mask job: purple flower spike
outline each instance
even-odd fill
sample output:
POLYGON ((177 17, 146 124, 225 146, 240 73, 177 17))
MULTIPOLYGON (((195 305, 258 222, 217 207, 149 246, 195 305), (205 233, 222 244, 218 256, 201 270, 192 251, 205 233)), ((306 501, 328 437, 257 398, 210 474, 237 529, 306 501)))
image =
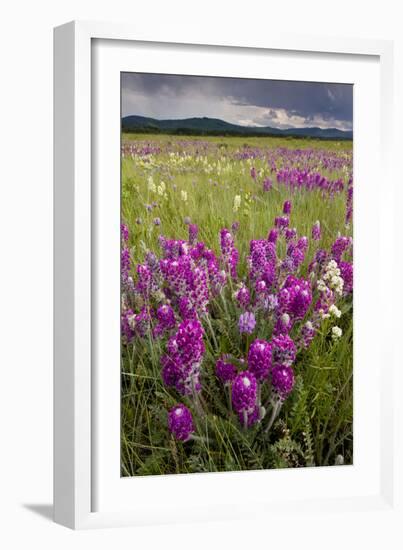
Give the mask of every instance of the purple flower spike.
POLYGON ((316 221, 312 228, 312 239, 316 241, 319 241, 321 238, 321 229, 320 222, 318 221, 316 221))
POLYGON ((275 217, 275 227, 280 230, 280 231, 285 229, 289 224, 289 218, 286 216, 275 217))
POLYGON ((268 235, 268 241, 274 244, 277 242, 278 236, 278 231, 275 229, 271 229, 268 235))
POLYGON ((194 319, 184 321, 179 325, 177 333, 169 339, 167 347, 167 353, 161 357, 162 371, 162 377, 166 385, 175 387, 182 395, 188 395, 201 390, 200 379, 200 367, 205 350, 203 339, 203 329, 199 321, 194 319))
POLYGON ((257 382, 255 376, 249 371, 244 371, 236 376, 232 386, 232 404, 235 411, 239 414, 244 412, 251 414, 254 410, 256 405, 257 391, 257 382))
POLYGON ((239 329, 240 333, 252 334, 255 328, 256 324, 256 320, 254 314, 251 312, 246 312, 242 314, 241 314, 239 318, 239 329))
POLYGON ((121 251, 121 272, 122 282, 126 282, 128 278, 130 269, 131 267, 130 252, 128 248, 124 247, 121 251))
POLYGON ((193 245, 196 243, 199 229, 198 230, 198 226, 195 224, 190 223, 188 226, 189 236, 189 242, 192 246, 193 245))
POLYGON ((283 212, 285 215, 289 215, 291 212, 292 204, 291 206, 291 201, 288 200, 284 202, 283 208, 283 212))
POLYGON ((266 192, 270 191, 272 188, 272 180, 268 178, 266 178, 263 182, 263 191, 266 192))
POLYGON ((160 218, 156 217, 153 221, 154 225, 159 226, 161 225, 161 221, 160 218))
POLYGON ((175 327, 175 317, 173 308, 169 304, 164 304, 157 309, 157 318, 162 327, 167 330, 171 329, 175 327))
POLYGON ((301 335, 302 345, 304 348, 308 348, 314 338, 316 331, 311 321, 307 321, 303 326, 301 329, 301 335))
POLYGON ((237 278, 237 267, 239 256, 238 251, 235 246, 233 237, 231 233, 228 229, 224 228, 220 230, 220 244, 222 255, 222 259, 224 264, 227 268, 232 278, 237 278))
POLYGON ((277 393, 279 397, 283 400, 287 397, 292 390, 294 385, 294 374, 293 370, 291 366, 283 365, 275 365, 272 370, 271 375, 271 381, 273 390, 277 393))
POLYGON ((131 341, 134 335, 133 323, 134 313, 132 309, 128 309, 123 311, 121 315, 121 330, 122 336, 126 339, 127 343, 131 341))
POLYGON ((342 236, 337 238, 335 242, 333 244, 331 250, 333 257, 336 261, 338 264, 341 260, 342 256, 352 245, 352 239, 348 237, 342 236))
POLYGON ((293 319, 298 320, 303 318, 307 312, 312 302, 312 293, 310 283, 303 278, 299 279, 291 275, 289 275, 278 295, 280 313, 288 313, 293 319))
POLYGON ((232 223, 231 228, 231 229, 234 234, 238 231, 240 226, 240 222, 238 221, 236 221, 232 223))
POLYGON ((235 379, 237 372, 236 367, 232 364, 227 362, 222 359, 217 360, 215 369, 217 377, 220 379, 223 384, 227 384, 231 382, 235 379))
POLYGON ((343 290, 344 294, 348 294, 352 292, 353 288, 353 264, 349 262, 341 261, 340 260, 339 265, 341 276, 344 281, 343 290))
POLYGON ((290 317, 288 313, 283 313, 283 314, 279 316, 274 327, 274 332, 273 330, 274 335, 287 334, 289 333, 292 327, 292 322, 290 317))
POLYGON ((285 231, 285 237, 287 241, 289 241, 293 239, 297 236, 297 232, 296 228, 287 228, 285 231))
POLYGON ((285 335, 281 334, 273 338, 271 342, 272 346, 273 359, 273 363, 277 364, 281 364, 289 366, 294 362, 296 355, 296 347, 293 340, 286 334, 285 335))
POLYGON ((243 285, 235 293, 235 297, 239 305, 244 308, 249 305, 250 301, 250 293, 247 287, 243 285))
POLYGON ((121 226, 121 238, 123 242, 127 242, 129 238, 129 232, 128 227, 126 224, 122 223, 121 226))
POLYGON ((272 347, 270 343, 264 340, 256 339, 250 346, 248 354, 248 367, 250 372, 253 373, 258 381, 263 381, 268 375, 272 367, 272 347))
POLYGON ((298 239, 298 241, 296 247, 303 252, 307 252, 306 251, 308 247, 308 238, 305 236, 303 236, 298 239))
POLYGON ((185 442, 189 440, 191 435, 195 430, 191 412, 184 404, 180 404, 175 406, 169 411, 168 418, 168 427, 170 431, 174 436, 178 440, 185 442))
POLYGON ((195 308, 193 304, 187 296, 182 296, 179 300, 179 311, 181 316, 183 320, 195 319, 197 317, 197 313, 195 308))

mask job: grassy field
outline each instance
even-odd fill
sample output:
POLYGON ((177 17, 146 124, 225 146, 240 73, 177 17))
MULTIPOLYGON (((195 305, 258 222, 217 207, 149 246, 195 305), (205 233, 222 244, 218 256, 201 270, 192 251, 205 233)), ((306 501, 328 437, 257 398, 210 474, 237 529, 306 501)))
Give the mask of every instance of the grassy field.
MULTIPOLYGON (((276 217, 282 215, 284 201, 291 200, 290 228, 295 226, 298 236, 308 236, 308 248, 295 276, 309 279, 308 268, 318 249, 330 250, 338 235, 352 237, 352 224, 346 224, 346 205, 348 181, 352 171, 352 143, 301 139, 228 137, 224 138, 135 135, 123 134, 122 139, 122 220, 130 230, 127 245, 131 262, 130 275, 136 284, 136 266, 145 262, 147 252, 151 251, 162 258, 159 236, 187 241, 189 221, 199 227, 198 238, 220 258, 219 230, 240 224, 233 237, 239 255, 237 278, 230 279, 218 296, 210 299, 208 316, 201 318, 206 349, 201 366, 201 414, 192 397, 182 395, 162 382, 160 357, 164 354, 170 333, 156 339, 149 330, 146 335, 122 338, 122 372, 121 463, 123 476, 332 465, 336 463, 351 464, 353 459, 352 308, 352 293, 343 295, 337 304, 342 314, 336 323, 333 318, 323 319, 308 349, 299 349, 294 365, 295 384, 268 434, 263 428, 263 421, 245 429, 231 409, 229 388, 222 385, 215 374, 215 362, 224 353, 241 360, 245 359, 251 342, 256 338, 271 340, 274 322, 264 311, 256 310, 257 325, 253 335, 240 334, 238 327, 239 309, 233 294, 241 282, 248 284, 248 253, 251 239, 266 239, 276 217), (167 411, 178 403, 183 403, 192 411, 196 437, 184 442, 173 438, 167 427, 167 411), (276 180, 280 170, 317 173, 330 182, 341 181, 343 188, 333 192, 318 186, 292 185, 276 180), (311 240, 311 228, 318 219, 321 225, 321 240, 311 240), (342 338, 331 338, 331 328, 336 325, 342 329, 342 338), (265 180, 271 180, 270 189, 264 188, 265 180)), ((131 297, 123 297, 136 314, 144 304, 135 292, 131 297)), ((279 238, 277 246, 277 258, 285 258, 287 246, 285 238, 279 238)), ((155 308, 166 299, 160 291, 151 298, 151 307, 155 308)), ((303 321, 294 323, 290 336, 297 342, 303 321)), ((312 307, 304 321, 312 314, 312 307)))

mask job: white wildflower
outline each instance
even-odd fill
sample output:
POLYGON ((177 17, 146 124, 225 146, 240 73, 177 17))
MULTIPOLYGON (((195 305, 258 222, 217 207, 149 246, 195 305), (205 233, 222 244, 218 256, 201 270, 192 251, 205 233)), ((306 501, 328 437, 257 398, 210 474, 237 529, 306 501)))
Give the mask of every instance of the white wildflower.
POLYGON ((332 329, 332 336, 333 340, 335 340, 339 339, 342 335, 342 330, 340 327, 336 326, 335 325, 332 329))
POLYGON ((181 198, 183 202, 187 202, 188 198, 188 195, 186 191, 182 190, 181 193, 181 198))
POLYGON ((156 186, 153 180, 153 177, 150 175, 148 179, 148 189, 152 192, 156 192, 156 186))
POLYGON ((327 289, 327 287, 325 283, 322 279, 319 279, 317 283, 317 287, 320 292, 325 292, 327 289))
POLYGON ((161 196, 165 195, 166 185, 162 180, 158 186, 157 191, 157 193, 161 196))
POLYGON ((329 313, 337 318, 340 318, 341 316, 341 312, 337 307, 335 304, 332 304, 329 309, 329 313))

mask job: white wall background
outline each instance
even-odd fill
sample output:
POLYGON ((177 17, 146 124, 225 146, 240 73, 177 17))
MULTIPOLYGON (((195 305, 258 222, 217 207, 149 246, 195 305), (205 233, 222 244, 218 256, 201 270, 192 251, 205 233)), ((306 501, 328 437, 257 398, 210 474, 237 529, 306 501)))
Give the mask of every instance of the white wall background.
MULTIPOLYGON (((52 27, 73 19, 126 21, 158 31, 166 26, 209 27, 235 40, 237 35, 266 35, 273 29, 289 32, 396 39, 397 97, 403 98, 403 19, 399 12, 400 1, 387 0, 374 4, 363 0, 328 2, 316 0, 259 1, 205 0, 201 2, 105 0, 15 0, 2 5, 0 39, 0 141, 0 234, 1 238, 0 297, 0 441, 0 547, 6 550, 29 548, 117 548, 203 548, 207 545, 214 549, 223 545, 233 548, 270 547, 272 532, 285 534, 283 548, 302 547, 334 549, 359 547, 359 529, 372 530, 373 548, 399 548, 399 541, 392 540, 386 524, 371 520, 370 516, 322 516, 320 526, 309 516, 302 517, 298 524, 288 525, 286 520, 267 521, 265 525, 252 523, 196 525, 106 530, 95 532, 71 532, 50 522, 52 491, 52 146, 52 27), (355 523, 358 528, 352 536, 348 532, 355 523)), ((402 108, 398 105, 398 125, 403 128, 402 108)), ((396 229, 401 232, 402 222, 398 219, 396 229)), ((396 178, 402 183, 402 173, 396 173, 396 178)))

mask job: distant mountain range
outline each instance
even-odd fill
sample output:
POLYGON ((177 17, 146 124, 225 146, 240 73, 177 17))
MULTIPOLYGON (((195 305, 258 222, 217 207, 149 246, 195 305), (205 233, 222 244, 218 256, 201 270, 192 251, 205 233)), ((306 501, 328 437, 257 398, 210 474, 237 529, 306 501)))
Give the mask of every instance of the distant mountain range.
POLYGON ((198 118, 174 119, 160 120, 152 118, 135 115, 131 115, 122 118, 122 131, 127 132, 158 133, 167 133, 187 135, 232 135, 255 136, 280 136, 307 137, 323 139, 344 139, 351 140, 353 137, 353 131, 344 131, 334 128, 323 129, 318 127, 298 128, 281 129, 268 126, 267 127, 245 126, 232 124, 219 119, 206 117, 198 118))

